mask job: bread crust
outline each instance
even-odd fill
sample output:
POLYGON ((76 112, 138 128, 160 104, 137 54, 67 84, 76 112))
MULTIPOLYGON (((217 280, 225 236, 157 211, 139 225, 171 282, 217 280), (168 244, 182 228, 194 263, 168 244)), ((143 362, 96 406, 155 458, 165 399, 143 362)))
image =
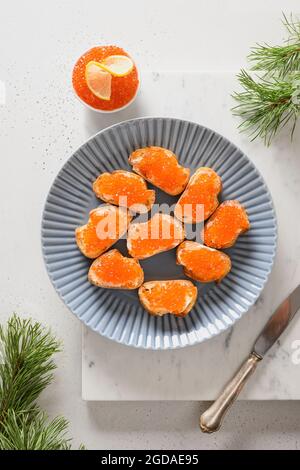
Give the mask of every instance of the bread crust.
POLYGON ((194 305, 197 299, 197 288, 191 281, 185 280, 164 280, 160 281, 149 281, 143 284, 139 289, 138 293, 140 301, 143 306, 151 315, 158 316, 162 316, 169 313, 175 316, 182 317, 186 316, 190 312, 194 305), (186 295, 184 299, 182 299, 182 307, 180 310, 176 309, 171 309, 161 304, 155 306, 155 302, 154 291, 155 287, 174 288, 178 288, 178 286, 186 287, 186 295))
POLYGON ((237 200, 227 200, 222 203, 206 223, 202 232, 202 239, 204 240, 204 244, 212 248, 221 249, 229 248, 233 246, 240 235, 246 232, 250 229, 250 224, 246 210, 237 200), (222 216, 223 208, 230 207, 235 208, 235 215, 228 216, 224 212, 222 216), (222 226, 226 225, 231 228, 231 234, 227 238, 224 242, 224 228, 222 232, 222 226), (219 235, 217 231, 213 236, 211 233, 213 226, 219 226, 219 235))
POLYGON ((88 278, 89 282, 96 286, 104 288, 118 289, 133 290, 138 288, 144 283, 144 272, 138 260, 123 256, 117 249, 113 249, 96 258, 91 265, 88 274, 88 278), (104 271, 109 269, 112 265, 110 260, 113 262, 118 261, 118 271, 122 273, 126 272, 127 276, 129 273, 129 279, 126 281, 122 281, 116 282, 117 276, 114 277, 114 280, 108 281, 102 278, 101 277, 101 266, 104 271))
POLYGON ((78 247, 82 254, 88 258, 92 259, 96 258, 106 251, 115 243, 125 234, 132 219, 132 215, 124 208, 119 207, 107 204, 104 204, 90 211, 89 218, 87 223, 75 229, 75 239, 78 247), (118 218, 120 225, 120 230, 118 234, 117 232, 118 238, 107 239, 104 243, 95 244, 95 246, 88 246, 86 241, 85 236, 88 231, 91 231, 93 234, 96 233, 96 228, 91 221, 92 217, 99 215, 99 217, 106 214, 109 218, 109 214, 114 215, 118 218))
MULTIPOLYGON (((145 180, 140 176, 134 173, 128 171, 122 170, 116 170, 110 173, 107 172, 100 174, 93 184, 93 190, 97 197, 108 203, 119 206, 127 207, 131 211, 135 213, 145 213, 149 211, 153 205, 155 201, 155 191, 147 188, 145 180), (130 206, 118 203, 113 195, 104 193, 101 189, 101 180, 107 176, 118 175, 118 174, 126 177, 131 178, 136 180, 138 185, 141 185, 146 193, 146 197, 144 201, 131 204, 130 206)), ((123 195, 128 197, 128 190, 123 195)))
POLYGON ((185 241, 178 246, 176 254, 176 260, 177 264, 182 265, 185 275, 197 281, 204 283, 215 282, 219 283, 231 270, 231 261, 229 256, 222 252, 193 241, 185 241))
POLYGON ((180 221, 177 220, 173 217, 167 214, 156 213, 149 221, 142 223, 132 223, 129 225, 127 237, 127 248, 130 255, 135 258, 140 259, 144 259, 165 251, 171 250, 184 240, 185 236, 185 231, 183 226, 180 221), (165 227, 174 227, 174 233, 176 230, 176 238, 170 239, 168 245, 162 244, 158 238, 153 245, 147 252, 145 247, 143 252, 143 246, 147 246, 147 238, 142 237, 150 232, 150 234, 157 233, 154 228, 160 226, 160 224, 165 224, 165 227), (134 241, 139 239, 142 247, 138 249, 134 247, 134 241), (151 227, 154 227, 153 233, 151 227))
POLYGON ((178 219, 187 223, 198 223, 205 220, 215 211, 219 204, 218 196, 222 189, 222 183, 221 179, 214 170, 208 167, 200 167, 195 172, 190 179, 188 184, 183 193, 180 197, 175 207, 174 214, 178 219), (186 212, 197 204, 204 206, 204 213, 195 214, 193 209, 192 213, 186 212), (211 193, 209 199, 206 201, 208 193, 208 189, 203 186, 208 184, 206 182, 208 174, 213 181, 209 186, 211 193), (191 196, 192 188, 198 185, 199 189, 199 197, 191 196), (186 208, 181 206, 186 204, 186 208), (197 197, 200 200, 196 202, 197 197), (201 195, 201 188, 202 190, 202 198, 201 195))
POLYGON ((171 151, 162 147, 154 146, 147 147, 138 149, 131 153, 129 157, 129 162, 132 167, 133 171, 144 178, 144 179, 168 194, 175 196, 181 194, 184 190, 188 182, 190 174, 190 169, 182 166, 179 164, 177 156, 171 151), (171 188, 163 184, 160 177, 163 170, 163 166, 160 167, 157 175, 153 175, 150 177, 144 172, 139 168, 139 164, 143 159, 147 159, 152 153, 159 151, 163 154, 164 153, 166 159, 172 159, 176 160, 177 165, 173 168, 173 180, 172 178, 172 174, 166 175, 169 177, 169 181, 174 181, 174 176, 179 176, 181 181, 176 185, 171 188), (174 175, 174 171, 177 173, 174 175))

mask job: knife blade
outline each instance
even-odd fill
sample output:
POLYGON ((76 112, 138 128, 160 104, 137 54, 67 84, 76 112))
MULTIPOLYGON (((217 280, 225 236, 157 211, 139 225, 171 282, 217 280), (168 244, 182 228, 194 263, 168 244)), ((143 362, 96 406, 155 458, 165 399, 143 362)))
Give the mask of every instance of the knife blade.
POLYGON ((266 353, 274 344, 291 321, 297 312, 300 307, 300 284, 280 305, 275 311, 272 315, 262 331, 258 337, 254 345, 253 351, 259 356, 263 358, 266 353))
POLYGON ((263 358, 267 352, 274 344, 292 320, 295 315, 300 308, 300 284, 279 306, 272 315, 255 342, 252 351, 249 356, 236 373, 230 382, 226 386, 214 403, 200 416, 200 427, 203 432, 211 433, 217 431, 220 427, 226 413, 237 397, 248 379, 255 370, 258 364, 263 358))

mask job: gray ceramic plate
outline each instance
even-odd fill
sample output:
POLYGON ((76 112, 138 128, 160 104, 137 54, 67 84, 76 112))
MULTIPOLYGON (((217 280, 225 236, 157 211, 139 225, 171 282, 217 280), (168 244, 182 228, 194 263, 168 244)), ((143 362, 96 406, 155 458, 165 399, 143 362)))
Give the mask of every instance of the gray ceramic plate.
MULTIPOLYGON (((159 349, 176 348, 199 343, 219 333, 235 323, 254 303, 260 294, 271 270, 276 248, 276 221, 271 198, 263 179, 245 154, 229 141, 213 131, 195 123, 169 118, 142 118, 121 123, 100 132, 89 140, 72 155, 57 176, 50 190, 43 213, 42 230, 42 247, 47 270, 57 292, 73 313, 88 326, 100 334, 123 344, 142 348, 159 349), (150 316, 140 305, 136 291, 122 291, 98 288, 89 284, 87 274, 90 263, 79 251, 75 243, 74 229, 87 221, 89 211, 100 204, 92 192, 92 182, 101 172, 119 169, 129 169, 128 156, 134 149, 148 145, 156 145, 168 148, 177 154, 182 165, 195 169, 200 166, 209 166, 217 171, 223 182, 222 199, 237 199, 246 207, 251 223, 250 231, 239 238, 235 246, 228 251, 232 261, 232 270, 220 284, 198 285, 199 292, 198 301, 189 315, 183 319, 167 315, 161 318, 150 316)), ((175 264, 175 249, 142 261, 146 280, 184 278, 181 268, 175 264)), ((157 190, 157 202, 172 202, 176 200, 157 190)), ((126 254, 126 241, 121 239, 115 246, 126 254)))

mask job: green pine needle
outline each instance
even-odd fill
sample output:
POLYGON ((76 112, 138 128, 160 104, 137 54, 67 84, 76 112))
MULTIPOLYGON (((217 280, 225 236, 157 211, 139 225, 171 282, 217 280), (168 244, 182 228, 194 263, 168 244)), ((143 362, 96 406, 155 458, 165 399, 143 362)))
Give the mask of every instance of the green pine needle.
POLYGON ((29 411, 37 398, 44 389, 51 381, 53 377, 52 372, 56 367, 52 359, 53 354, 60 350, 59 344, 48 331, 45 331, 39 323, 33 323, 32 320, 23 320, 14 315, 8 322, 6 330, 0 326, 0 340, 2 344, 2 364, 0 364, 0 427, 8 408, 18 411, 29 411))
POLYGON ((48 418, 43 412, 38 410, 32 415, 28 413, 21 413, 17 414, 12 410, 8 410, 0 437, 0 450, 70 450, 70 440, 65 437, 69 423, 62 417, 57 417, 48 423, 48 418))
POLYGON ((275 134, 284 126, 289 122, 291 123, 291 135, 292 137, 300 110, 300 105, 298 102, 299 85, 300 73, 296 76, 290 77, 290 80, 283 81, 276 78, 270 81, 265 78, 259 81, 255 81, 245 70, 241 70, 237 77, 244 90, 233 94, 233 97, 239 104, 232 109, 234 115, 240 116, 243 120, 239 127, 243 131, 248 132, 252 140, 260 136, 268 146, 275 134))
POLYGON ((283 14, 282 12, 283 18, 282 22, 286 29, 289 35, 289 37, 287 41, 292 41, 296 42, 296 41, 300 42, 300 25, 298 20, 294 20, 293 14, 290 14, 290 19, 288 19, 284 12, 283 14))
POLYGON ((13 314, 5 327, 0 326, 0 450, 13 449, 33 449, 37 450, 70 449, 70 443, 66 436, 68 422, 62 417, 57 417, 50 422, 45 413, 41 411, 36 401, 41 393, 53 378, 53 372, 56 367, 52 357, 61 349, 60 344, 49 331, 44 329, 40 324, 30 319, 22 319, 13 314))
POLYGON ((288 73, 300 70, 300 21, 294 21, 292 15, 289 21, 283 13, 284 18, 283 23, 285 26, 289 35, 286 45, 281 45, 273 46, 266 44, 258 44, 252 48, 251 52, 248 57, 252 64, 251 70, 260 70, 269 73, 277 72, 279 78, 285 77, 288 73))
POLYGON ((241 92, 236 92, 232 95, 238 104, 232 110, 233 114, 242 117, 242 122, 239 127, 241 131, 245 131, 250 135, 252 140, 258 137, 262 138, 266 145, 270 145, 273 138, 284 126, 289 125, 292 139, 300 109, 300 21, 294 21, 292 15, 289 21, 285 15, 283 22, 289 34, 287 44, 281 46, 259 45, 253 48, 249 58, 252 64, 252 70, 266 72, 260 77, 253 77, 244 70, 241 70, 237 77, 242 88, 241 92))
POLYGON ((288 73, 300 69, 300 43, 292 45, 280 46, 258 45, 252 49, 252 53, 248 56, 251 61, 256 63, 252 66, 252 70, 261 70, 270 73, 275 69, 278 73, 278 77, 284 77, 288 73))

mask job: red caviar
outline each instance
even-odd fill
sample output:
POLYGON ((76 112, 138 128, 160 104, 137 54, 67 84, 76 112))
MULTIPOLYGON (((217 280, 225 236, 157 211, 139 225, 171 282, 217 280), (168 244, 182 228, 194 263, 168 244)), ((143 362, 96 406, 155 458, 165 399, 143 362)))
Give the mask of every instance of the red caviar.
POLYGON ((135 65, 130 73, 122 77, 112 76, 111 92, 111 96, 110 100, 104 100, 94 95, 87 85, 85 77, 85 73, 86 65, 91 61, 95 61, 99 62, 112 55, 124 55, 129 56, 122 48, 115 46, 101 46, 97 47, 94 47, 83 54, 76 63, 73 70, 72 81, 74 90, 80 99, 93 108, 106 111, 110 111, 118 109, 129 103, 134 97, 138 88, 139 82, 137 69, 135 65))

